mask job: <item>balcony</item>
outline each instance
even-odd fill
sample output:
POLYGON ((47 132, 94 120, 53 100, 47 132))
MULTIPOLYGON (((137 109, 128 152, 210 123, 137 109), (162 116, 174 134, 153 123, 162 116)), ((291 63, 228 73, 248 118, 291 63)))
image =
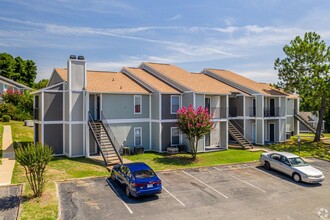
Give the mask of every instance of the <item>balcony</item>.
POLYGON ((40 109, 36 108, 34 109, 33 110, 33 119, 35 120, 39 120, 39 110, 40 109))
POLYGON ((279 113, 280 109, 279 107, 264 107, 264 117, 279 117, 279 113))
POLYGON ((213 119, 223 119, 227 118, 227 108, 225 107, 212 107, 209 109, 209 113, 213 115, 213 119))

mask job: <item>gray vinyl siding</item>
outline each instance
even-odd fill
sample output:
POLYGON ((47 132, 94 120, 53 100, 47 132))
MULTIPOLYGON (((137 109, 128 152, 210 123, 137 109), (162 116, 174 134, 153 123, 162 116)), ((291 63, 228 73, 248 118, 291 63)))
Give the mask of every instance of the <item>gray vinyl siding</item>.
POLYGON ((213 130, 211 131, 210 138, 211 138, 210 142, 211 146, 219 146, 220 144, 220 122, 215 122, 213 126, 213 130))
POLYGON ((263 134, 264 126, 264 121, 262 120, 256 120, 256 144, 258 144, 263 145, 264 143, 264 136, 261 134, 263 134))
POLYGON ((65 101, 65 113, 64 111, 65 117, 65 121, 69 121, 69 111, 70 113, 69 104, 69 92, 65 92, 65 97, 64 95, 65 101))
POLYGON ((85 107, 83 101, 83 93, 81 92, 73 92, 72 95, 72 121, 83 121, 83 117, 84 107, 85 107))
POLYGON ((161 131, 162 139, 162 145, 161 147, 162 151, 166 151, 168 147, 171 147, 171 127, 177 127, 176 124, 177 123, 172 122, 174 123, 162 123, 162 133, 161 131))
POLYGON ((54 154, 63 154, 63 125, 61 124, 47 124, 45 125, 44 126, 44 144, 45 144, 53 148, 54 154))
POLYGON ((151 102, 152 106, 151 109, 152 107, 151 118, 154 119, 158 119, 156 120, 160 119, 159 110, 160 102, 159 104, 160 100, 160 93, 156 92, 154 92, 151 96, 151 102))
POLYGON ((143 128, 142 129, 142 146, 144 147, 145 151, 150 149, 149 148, 150 141, 149 134, 150 130, 149 122, 144 122, 140 123, 122 123, 110 124, 110 127, 119 145, 124 146, 129 146, 132 150, 134 147, 134 128, 139 127, 143 128))
POLYGON ((63 93, 61 92, 45 92, 44 95, 44 120, 47 121, 62 121, 63 119, 63 93))
POLYGON ((287 102, 285 97, 280 97, 279 100, 279 105, 280 103, 279 108, 279 116, 281 117, 285 117, 286 115, 287 109, 286 111, 287 106, 286 103, 287 105, 286 101, 287 102))
POLYGON ((274 142, 279 142, 279 120, 266 120, 265 122, 264 131, 265 137, 265 141, 270 141, 270 124, 274 124, 274 142))
POLYGON ((134 114, 134 95, 114 94, 103 94, 102 97, 102 109, 104 116, 108 119, 119 119, 140 118, 149 118, 149 95, 142 95, 142 113, 140 114, 134 114))
POLYGON ((256 117, 263 117, 264 113, 264 103, 262 102, 264 102, 263 98, 264 100, 264 96, 262 95, 256 95, 256 117))
POLYGON ((152 140, 151 146, 152 150, 157 151, 158 153, 159 149, 159 137, 160 139, 159 131, 159 123, 152 122, 151 125, 151 142, 152 140))
POLYGON ((65 133, 64 131, 65 137, 65 154, 69 155, 69 146, 70 148, 69 139, 70 141, 69 134, 69 125, 67 124, 65 124, 65 133))
POLYGON ((287 110, 286 114, 289 115, 294 115, 294 99, 287 99, 287 110))
POLYGON ((196 103, 195 107, 196 109, 200 106, 204 107, 205 105, 204 95, 200 94, 196 94, 196 103))
POLYGON ((255 120, 251 120, 247 119, 249 120, 245 120, 245 134, 244 132, 245 138, 251 142, 254 142, 253 138, 252 129, 253 124, 255 124, 255 120))
POLYGON ((71 156, 79 156, 84 155, 84 149, 83 141, 85 137, 84 136, 84 126, 81 124, 73 124, 72 126, 71 124, 72 134, 71 132, 72 140, 71 138, 72 143, 72 147, 71 156))
POLYGON ((57 84, 64 81, 63 80, 56 72, 52 75, 52 76, 48 83, 48 86, 51 86, 57 84))
POLYGON ((294 117, 292 116, 288 117, 286 117, 286 132, 290 132, 294 131, 294 117))
POLYGON ((228 146, 228 135, 227 122, 220 122, 220 147, 222 148, 226 148, 227 150, 228 146))
POLYGON ((183 97, 182 104, 183 106, 188 107, 189 105, 193 105, 194 99, 194 93, 184 93, 182 97, 183 97))
POLYGON ((89 131, 89 148, 90 154, 96 154, 97 152, 97 145, 95 141, 95 139, 90 129, 89 131))
MULTIPOLYGON (((71 89, 76 90, 82 90, 84 86, 85 70, 85 63, 81 61, 77 61, 71 60, 71 89)), ((68 81, 70 80, 68 77, 68 81)))
POLYGON ((176 115, 178 114, 171 114, 171 95, 167 94, 162 94, 162 112, 161 110, 162 115, 162 119, 176 119, 176 115))
POLYGON ((282 142, 286 141, 286 121, 285 119, 281 119, 280 121, 279 128, 279 133, 280 131, 279 136, 279 141, 282 142))

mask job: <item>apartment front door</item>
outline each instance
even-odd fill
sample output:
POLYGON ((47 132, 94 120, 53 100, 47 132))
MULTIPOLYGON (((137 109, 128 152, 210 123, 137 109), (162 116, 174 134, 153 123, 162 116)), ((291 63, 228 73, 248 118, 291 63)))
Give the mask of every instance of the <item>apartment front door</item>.
POLYGON ((274 142, 275 132, 275 128, 274 124, 269 124, 269 136, 270 134, 269 139, 270 142, 274 142))

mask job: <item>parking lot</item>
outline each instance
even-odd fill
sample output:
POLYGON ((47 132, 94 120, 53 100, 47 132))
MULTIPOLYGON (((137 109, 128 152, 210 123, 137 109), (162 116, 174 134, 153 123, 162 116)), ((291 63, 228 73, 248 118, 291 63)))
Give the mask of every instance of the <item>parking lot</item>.
POLYGON ((309 163, 320 169, 325 174, 325 181, 320 184, 295 183, 289 177, 275 171, 268 171, 260 167, 258 163, 218 166, 158 172, 158 176, 162 179, 163 187, 163 193, 157 196, 135 199, 126 197, 122 188, 116 183, 104 178, 95 178, 58 183, 60 200, 61 218, 66 219, 165 219, 320 219, 320 216, 326 218, 326 211, 330 211, 330 162, 314 159, 307 159, 309 163))

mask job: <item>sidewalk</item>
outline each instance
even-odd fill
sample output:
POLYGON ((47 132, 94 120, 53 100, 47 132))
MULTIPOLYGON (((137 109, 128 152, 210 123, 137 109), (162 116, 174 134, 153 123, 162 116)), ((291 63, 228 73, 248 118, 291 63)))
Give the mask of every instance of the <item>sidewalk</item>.
POLYGON ((11 127, 10 125, 6 125, 5 127, 4 125, 3 137, 2 150, 2 163, 0 166, 0 186, 3 185, 7 185, 11 184, 11 180, 14 167, 15 163, 15 155, 14 151, 12 138, 11 127))

